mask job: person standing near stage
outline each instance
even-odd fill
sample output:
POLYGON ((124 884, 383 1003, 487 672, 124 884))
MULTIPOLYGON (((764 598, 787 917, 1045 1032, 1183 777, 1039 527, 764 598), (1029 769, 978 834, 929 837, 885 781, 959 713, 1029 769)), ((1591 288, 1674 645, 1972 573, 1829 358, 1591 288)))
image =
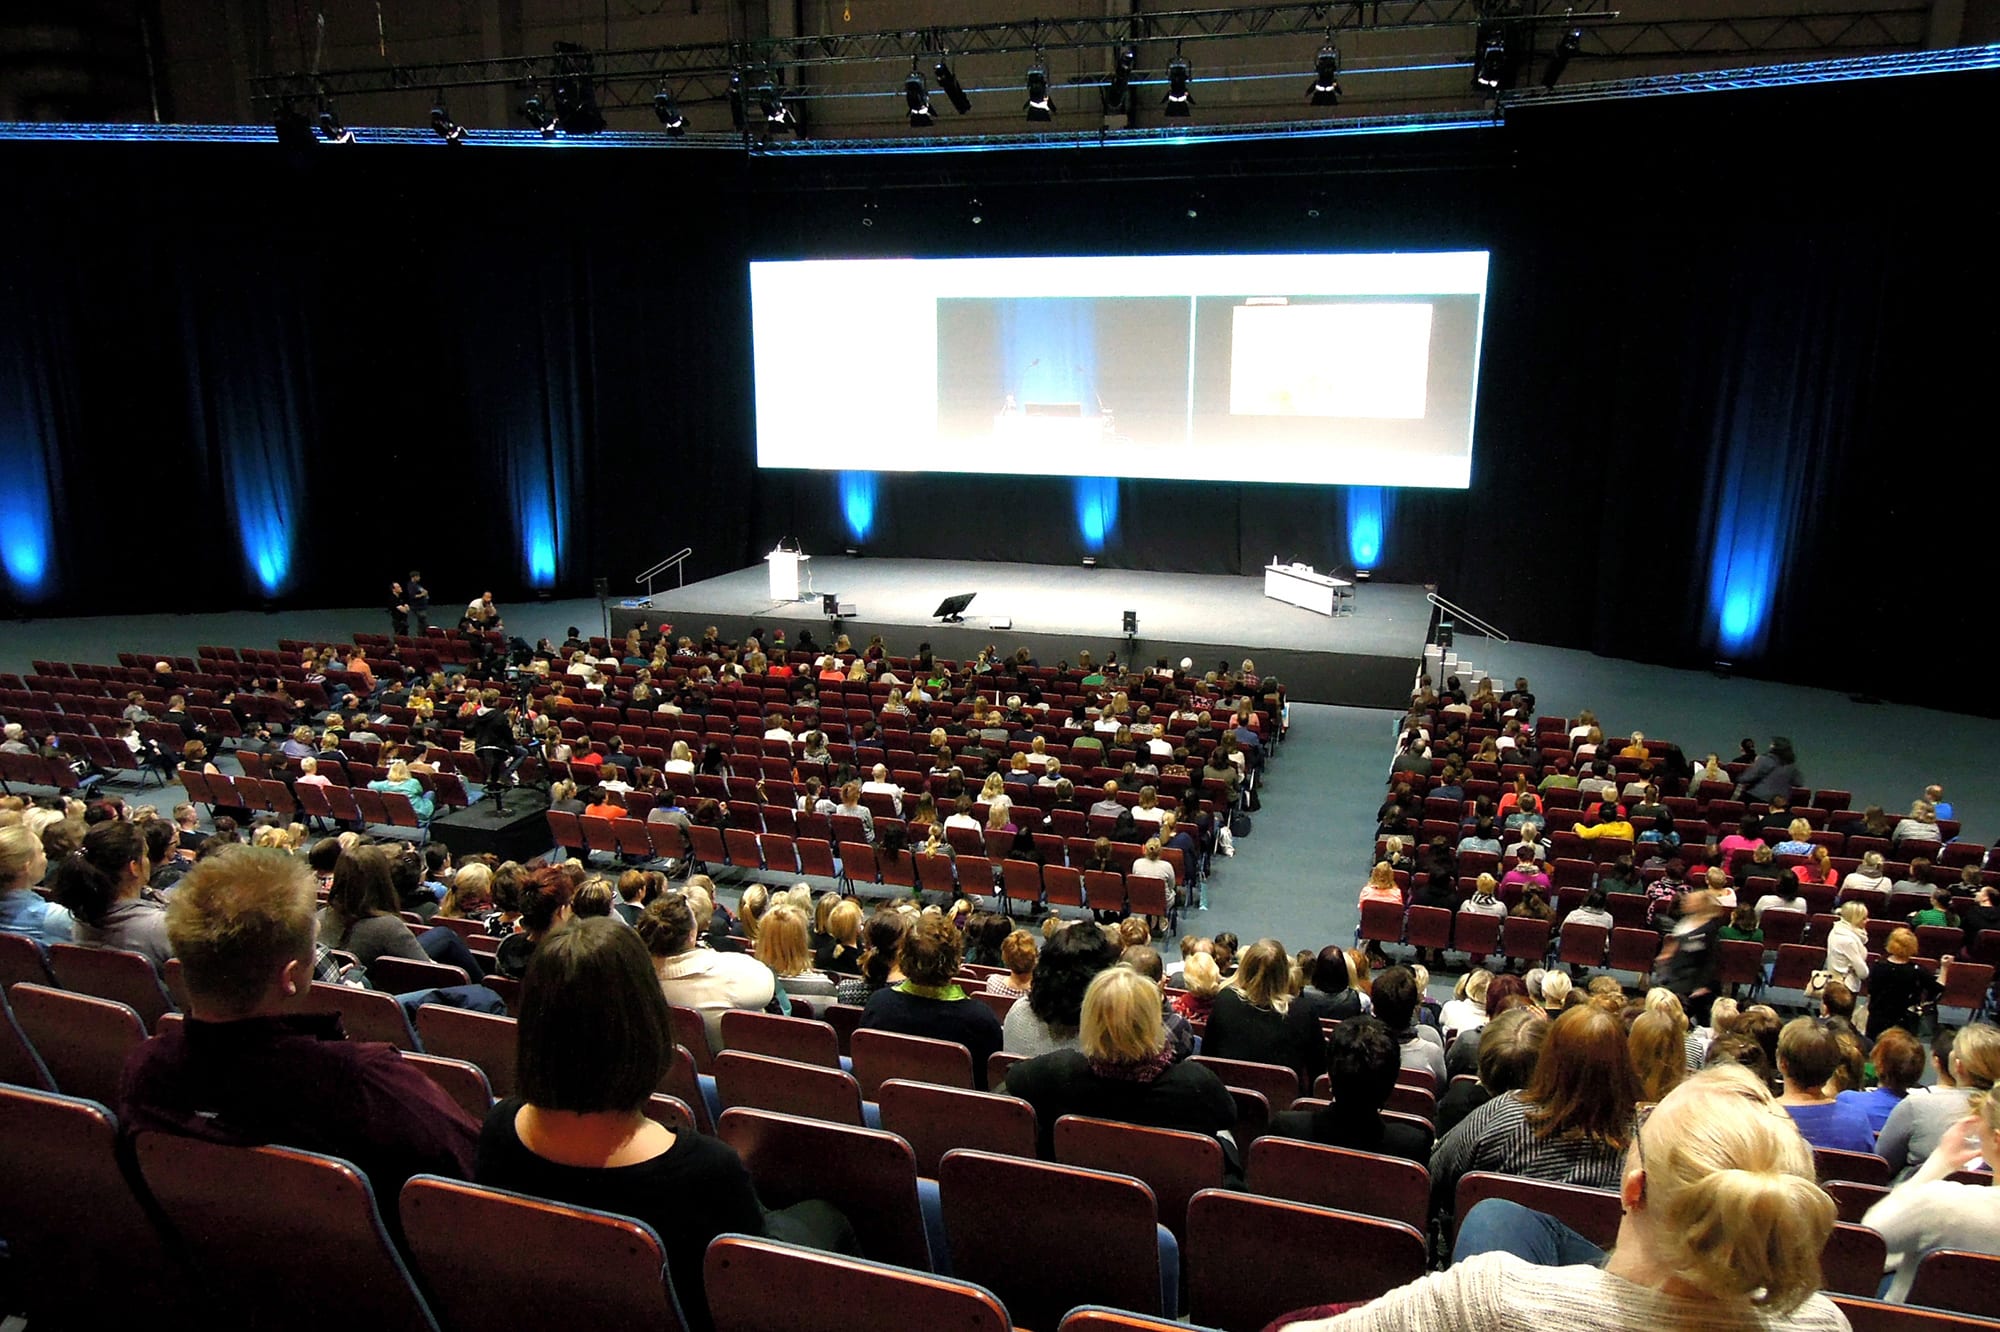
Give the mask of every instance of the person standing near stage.
POLYGON ((430 594, 423 584, 421 572, 413 570, 409 576, 404 598, 408 606, 409 614, 414 620, 417 634, 421 636, 426 633, 429 627, 430 594))
POLYGON ((392 635, 399 637, 407 636, 411 606, 403 584, 392 581, 387 600, 387 607, 392 629, 392 635))

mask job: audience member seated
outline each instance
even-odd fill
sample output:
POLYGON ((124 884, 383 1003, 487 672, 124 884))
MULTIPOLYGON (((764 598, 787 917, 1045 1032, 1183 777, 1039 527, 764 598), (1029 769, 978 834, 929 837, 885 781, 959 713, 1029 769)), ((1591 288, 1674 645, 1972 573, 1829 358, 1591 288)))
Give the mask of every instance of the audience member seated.
POLYGON ((651 955, 659 987, 669 1003, 694 1008, 702 1014, 711 1050, 723 1049, 720 1030, 721 1014, 731 1009, 764 1010, 774 999, 777 981, 770 969, 751 955, 710 949, 699 943, 695 914, 685 894, 667 894, 650 905, 636 928, 651 955))
POLYGON ((1446 1051, 1445 1062, 1447 1075, 1451 1077, 1472 1073, 1476 1070, 1481 1030, 1488 1021, 1513 1007, 1533 1004, 1524 978, 1513 975, 1501 975, 1490 979, 1483 988, 1484 1000, 1478 1023, 1469 1028, 1460 1028, 1446 1051))
POLYGON ((303 863, 276 850, 234 846, 204 857, 181 882, 164 917, 190 1000, 186 1019, 137 1049, 125 1068, 119 1115, 126 1130, 176 1133, 224 1143, 275 1144, 331 1154, 351 1161, 368 1176, 379 1199, 393 1199, 408 1176, 425 1171, 465 1180, 472 1175, 478 1128, 462 1109, 388 1044, 347 1040, 335 1014, 310 1011, 315 962, 314 878, 303 863))
POLYGON ((1842 1059, 1838 1035, 1820 1019, 1802 1017, 1785 1024, 1778 1045, 1778 1068, 1785 1085, 1781 1103, 1799 1125, 1800 1132, 1812 1146, 1867 1153, 1875 1150, 1875 1135, 1864 1112, 1853 1104, 1839 1102, 1827 1087, 1842 1059))
POLYGON ((1878 1134, 1875 1149, 1905 1179, 1931 1157, 1946 1132, 1969 1113, 1972 1094, 1989 1092, 2000 1079, 2000 1026, 1975 1022, 1953 1033, 1941 1032, 1934 1042, 1933 1064, 1938 1076, 1937 1085, 1912 1087, 1903 1100, 1898 1103, 1878 1134))
POLYGON ((1430 1160, 1434 1212, 1449 1214, 1460 1176, 1477 1170, 1600 1188, 1616 1188, 1630 1137, 1638 1090, 1623 1026, 1616 1014, 1583 1005, 1552 1019, 1527 1087, 1498 1096, 1476 1110, 1440 1140, 1430 1160))
POLYGON ((162 971, 171 953, 163 903, 148 894, 147 885, 151 872, 143 834, 135 825, 116 820, 98 824, 85 833, 77 850, 60 858, 49 875, 54 902, 70 915, 72 940, 86 946, 135 951, 145 956, 162 971))
POLYGON ((1281 1322, 1287 1332, 1389 1332, 1412 1328, 1540 1328, 1563 1332, 1655 1332, 1660 1328, 1754 1327, 1773 1332, 1833 1332, 1847 1321, 1820 1288, 1820 1257, 1838 1215, 1831 1199, 1815 1184, 1812 1156, 1754 1080, 1738 1070, 1717 1069, 1687 1081, 1628 1133, 1632 1144, 1621 1152, 1617 1183, 1624 1209, 1615 1245, 1608 1255, 1556 1220, 1504 1200, 1488 1200, 1474 1209, 1459 1232, 1454 1264, 1338 1317, 1281 1322))
POLYGON ((859 1006, 884 987, 900 983, 903 978, 898 967, 901 942, 916 913, 884 906, 869 916, 861 931, 857 967, 859 975, 839 982, 836 1001, 842 1005, 859 1006))
MULTIPOLYGON (((1098 972, 1088 983, 1082 1000, 1077 1048, 1044 1053, 1009 1068, 1002 1089, 1035 1107, 1040 1153, 1052 1156, 1055 1121, 1067 1113, 1168 1129, 1222 1136, 1237 1117, 1234 1099, 1217 1075, 1203 1064, 1176 1059, 1161 1020, 1160 991, 1153 981, 1126 966, 1112 966, 1098 972)), ((1234 1158, 1234 1143, 1225 1138, 1225 1149, 1234 1158)))
POLYGON ((1351 983, 1345 952, 1338 946, 1329 944, 1314 957, 1304 988, 1293 1001, 1312 1020, 1330 1019, 1342 1020, 1363 1015, 1362 995, 1351 983))
POLYGON ((1000 945, 1001 961, 1006 971, 988 976, 985 988, 988 993, 1017 998, 1025 997, 1031 990, 1038 951, 1033 935, 1026 930, 1017 928, 1010 931, 1000 945))
POLYGON ((940 914, 923 915, 903 936, 899 948, 898 969, 904 978, 897 986, 880 988, 867 1000, 859 1025, 864 1028, 954 1042, 966 1047, 972 1055, 974 1087, 985 1091, 988 1056, 1001 1050, 1002 1041, 1001 1023, 990 1008, 966 994, 955 979, 961 958, 962 938, 950 918, 940 914))
POLYGON ((1868 1009, 1865 1033, 1871 1042, 1897 1026, 1915 1036, 1919 1028, 1920 1011, 1934 1005, 1948 979, 1952 958, 1942 958, 1936 974, 1914 960, 1918 952, 1918 938, 1910 928, 1899 927, 1892 931, 1885 943, 1886 958, 1876 963, 1868 974, 1868 1009))
POLYGON ((518 1095, 495 1104, 478 1139, 476 1177, 479 1183, 636 1218, 659 1234, 682 1311, 694 1331, 709 1328, 702 1268, 707 1245, 716 1235, 735 1232, 850 1253, 859 1252, 845 1218, 826 1202, 810 1201, 767 1214, 736 1151, 719 1139, 670 1129, 646 1117, 645 1107, 676 1058, 667 1007, 644 945, 630 928, 610 919, 586 919, 554 931, 531 959, 519 1018, 518 1095))
POLYGON ((72 938, 72 919, 67 909, 43 898, 33 887, 43 880, 48 863, 41 839, 24 827, 19 825, 0 828, 0 931, 20 934, 43 943, 66 942, 72 938))
POLYGON ((1403 1063, 1392 1031, 1378 1018, 1357 1016, 1342 1021, 1328 1038, 1328 1071, 1333 1104, 1309 1110, 1286 1110, 1273 1115, 1270 1128, 1272 1134, 1427 1163, 1431 1145, 1430 1134, 1405 1120, 1385 1120, 1382 1115, 1403 1063))
POLYGON ((1867 1117, 1872 1130, 1879 1135, 1896 1107, 1922 1079, 1925 1061, 1923 1047, 1916 1037, 1900 1027, 1889 1027, 1876 1041, 1867 1058, 1868 1065, 1874 1069, 1876 1085, 1867 1089, 1841 1090, 1835 1100, 1859 1108, 1867 1117))
MULTIPOLYGON (((1388 969, 1375 978, 1372 989, 1373 1013, 1388 1026, 1398 1042, 1402 1067, 1427 1071, 1432 1075, 1435 1088, 1441 1088, 1449 1081, 1441 1036, 1435 1029, 1418 1023, 1416 1015, 1424 994, 1410 968, 1398 966, 1388 969)), ((1493 989, 1489 985, 1489 1002, 1493 989)))
POLYGON ((1883 1297, 1896 1303, 1906 1301, 1922 1255, 1934 1249, 1945 1248, 2000 1255, 2000 1193, 1989 1182, 1971 1185, 1951 1181, 1949 1176, 1982 1160, 1989 1171, 2000 1168, 2000 1098, 1985 1094, 1975 1097, 1966 1116, 1950 1126, 1920 1168, 1867 1210, 1862 1223, 1881 1234, 1889 1250, 1889 1268, 1895 1274, 1883 1297))
POLYGON ((1186 957, 1180 978, 1185 991, 1173 1000, 1175 1010, 1193 1022, 1206 1023, 1212 1013, 1215 1000, 1224 985, 1221 971, 1213 955, 1207 952, 1195 952, 1186 957))
POLYGON ((781 1012, 790 1013, 790 997, 833 999, 837 992, 837 983, 814 968, 810 940, 810 932, 805 915, 793 903, 781 902, 770 907, 759 920, 754 957, 769 968, 777 979, 781 1012))
POLYGON ((525 976, 532 954, 543 938, 569 920, 572 912, 575 884, 568 874, 559 866, 546 866, 528 873, 520 885, 518 899, 520 912, 515 930, 502 940, 496 955, 496 968, 503 975, 516 978, 525 976))
MULTIPOLYGON (((1208 1020, 1202 1051, 1207 1056, 1290 1067, 1299 1075, 1301 1087, 1309 1087, 1324 1063, 1324 1036, 1310 1006, 1295 1007, 1291 991, 1291 959, 1281 942, 1266 937, 1243 952, 1235 977, 1218 994, 1208 1020)), ((1375 985, 1379 1009, 1381 983, 1375 985)))
POLYGON ((1079 1048, 1082 999, 1092 977, 1119 961, 1122 950, 1099 927, 1084 921, 1063 927, 1044 945, 1037 960, 1030 991, 1025 1001, 1016 1001, 1003 1022, 1003 1041, 1006 1052, 1031 1056, 1079 1048))
MULTIPOLYGON (((1478 1056, 1476 1081, 1455 1079, 1439 1100, 1434 1123, 1439 1136, 1448 1134, 1457 1124, 1496 1096, 1526 1088, 1551 1022, 1541 1010, 1530 1004, 1510 1007, 1478 1029, 1478 1056)), ((1552 979, 1568 980, 1562 973, 1551 973, 1552 979)))

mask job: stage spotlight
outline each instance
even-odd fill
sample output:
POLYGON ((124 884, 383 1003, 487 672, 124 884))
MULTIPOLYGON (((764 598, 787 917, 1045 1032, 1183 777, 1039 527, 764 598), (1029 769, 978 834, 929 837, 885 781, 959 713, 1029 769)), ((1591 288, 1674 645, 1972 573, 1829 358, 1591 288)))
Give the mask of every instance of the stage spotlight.
POLYGON ((760 110, 767 132, 789 128, 802 137, 804 132, 795 111, 784 99, 775 81, 767 74, 756 90, 760 110))
POLYGON ((314 147, 316 141, 311 123, 290 104, 286 104, 275 116, 274 127, 277 139, 281 146, 295 150, 314 147))
POLYGON ((1095 569, 1098 564, 1097 557, 1091 555, 1087 555, 1082 557, 1081 563, 1084 568, 1095 569))
POLYGON ((530 94, 518 109, 531 128, 535 129, 545 138, 554 138, 557 132, 556 117, 547 107, 537 91, 530 94))
POLYGON ((1026 73, 1027 99, 1025 104, 1026 118, 1031 122, 1051 122, 1053 117, 1047 69, 1039 57, 1026 73))
POLYGON ((441 90, 436 95, 430 115, 431 129, 449 145, 458 145, 463 143, 467 137, 465 129, 452 119, 441 90))
POLYGON ((594 58, 586 48, 576 43, 557 41, 552 45, 556 56, 554 94, 553 98, 556 116, 565 134, 590 134, 606 129, 606 121, 597 103, 594 82, 594 58))
POLYGON ((1319 51, 1316 61, 1316 72, 1308 91, 1309 104, 1318 107, 1330 107, 1339 105, 1342 90, 1338 78, 1340 63, 1339 51, 1335 43, 1329 40, 1319 51))
POLYGON ((940 59, 934 67, 934 73, 941 88, 957 113, 962 115, 968 113, 971 108, 970 100, 959 81, 954 71, 944 59, 940 59))
POLYGON ((1476 62, 1474 79, 1477 86, 1488 91, 1498 92, 1504 83, 1509 62, 1505 29, 1497 25, 1490 25, 1481 33, 1480 48, 1476 62))
POLYGON ((935 119, 931 106, 927 86, 922 75, 913 67, 903 84, 903 93, 905 97, 909 124, 913 127, 926 127, 934 125, 935 119))
POLYGON ((323 102, 318 113, 319 132, 326 141, 335 144, 350 144, 356 141, 354 133, 342 123, 332 102, 323 102))
POLYGON ((1127 109, 1131 79, 1136 69, 1138 54, 1136 47, 1128 44, 1116 53, 1110 82, 1103 94, 1103 102, 1106 112, 1119 112, 1127 109))
POLYGON ((1565 71, 1569 61, 1581 51, 1582 31, 1573 27, 1560 38, 1545 70, 1542 81, 1545 89, 1553 89, 1565 71))
POLYGON ((1187 118, 1191 116, 1191 100, 1190 91, 1191 73, 1189 63, 1178 52, 1168 65, 1168 91, 1163 99, 1165 116, 1169 118, 1187 118))
POLYGON ((656 93, 653 99, 653 110, 663 129, 668 135, 678 138, 685 134, 685 120, 672 93, 663 85, 656 93))

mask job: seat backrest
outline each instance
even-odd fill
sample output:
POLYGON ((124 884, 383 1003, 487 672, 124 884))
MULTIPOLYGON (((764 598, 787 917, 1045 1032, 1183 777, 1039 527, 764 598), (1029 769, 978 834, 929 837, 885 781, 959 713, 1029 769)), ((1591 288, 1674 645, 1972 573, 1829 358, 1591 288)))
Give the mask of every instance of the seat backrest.
POLYGON ((970 1088, 974 1085, 971 1053, 965 1045, 955 1042, 864 1028, 855 1031, 850 1042, 854 1073, 864 1099, 873 1100, 881 1083, 891 1077, 952 1087, 970 1088))
POLYGON ((591 1322, 600 1326, 681 1332, 683 1321, 660 1238, 648 1225, 626 1217, 429 1175, 417 1175, 404 1184, 399 1202, 407 1249, 441 1322, 452 1328, 559 1327, 573 1319, 578 1309, 589 1308, 591 1322), (534 1254, 534 1261, 495 1261, 506 1254, 534 1254))
POLYGON ((388 1235, 368 1181, 352 1165, 337 1158, 288 1148, 233 1146, 150 1132, 137 1135, 134 1145, 141 1175, 214 1299, 228 1311, 215 1325, 289 1325, 297 1323, 302 1265, 309 1254, 314 1279, 339 1294, 339 1316, 353 1326, 396 1332, 437 1332, 437 1326, 388 1235))
POLYGON ((470 1061, 483 1071, 495 1097, 505 1098, 514 1094, 516 1078, 517 1026, 515 1019, 434 1004, 425 1004, 418 1008, 416 1025, 425 1053, 470 1061))
POLYGON ((1843 1294, 1833 1294, 1831 1300, 1847 1319, 1852 1332, 1995 1332, 1996 1323, 1947 1310, 1920 1307, 1843 1294))
POLYGON ((1251 1193, 1400 1221, 1422 1229, 1428 1224, 1430 1179, 1425 1166, 1410 1160, 1268 1135, 1252 1141, 1248 1154, 1245 1183, 1251 1193))
POLYGON ((59 985, 67 990, 117 1001, 134 1009, 149 1033, 157 1026, 159 1018, 173 1006, 150 960, 136 952, 59 942, 48 946, 49 965, 59 985))
POLYGON ((109 1104, 117 1104, 123 1067, 133 1051, 148 1038, 137 1012, 124 1003, 23 982, 14 986, 9 995, 19 1027, 41 1059, 59 1091, 109 1104))
POLYGON ((688 1049, 692 1055, 697 1072, 707 1073, 712 1071, 713 1055, 706 1022, 700 1010, 687 1005, 669 1004, 670 1029, 676 1043, 688 1049))
POLYGON ((918 1196, 916 1160, 907 1143, 893 1133, 744 1108, 726 1109, 717 1125, 717 1135, 739 1153, 767 1207, 783 1207, 808 1199, 821 1199, 840 1209, 853 1224, 865 1256, 921 1271, 932 1271, 932 1260, 918 1196))
POLYGON ((1487 1198, 1504 1198, 1559 1219, 1592 1243, 1608 1250, 1614 1243, 1622 1216, 1621 1200, 1617 1192, 1484 1172, 1470 1172, 1459 1179, 1455 1199, 1455 1217, 1460 1224, 1472 1206, 1487 1198))
POLYGON ((1037 1153, 1037 1123, 1032 1105, 1016 1097, 895 1078, 882 1082, 876 1092, 883 1128, 910 1143, 921 1176, 935 1178, 940 1160, 947 1151, 961 1147, 1033 1159, 1037 1153))
POLYGON ((1870 1296, 1879 1289, 1888 1254, 1883 1236, 1875 1230, 1856 1224, 1837 1222, 1822 1253, 1822 1287, 1824 1291, 1870 1296))
POLYGON ((755 1108, 858 1127, 864 1123, 859 1086, 852 1075, 838 1068, 827 1068, 727 1049, 717 1056, 714 1064, 717 1092, 722 1105, 755 1108))
POLYGON ((830 1024, 822 1021, 743 1010, 731 1009, 721 1015, 721 1034, 726 1048, 830 1068, 840 1068, 840 1054, 837 1034, 830 1024))
POLYGON ((1189 1204, 1186 1255, 1190 1315, 1194 1321, 1234 1332, 1255 1332, 1287 1311, 1322 1303, 1365 1302, 1422 1276, 1427 1266, 1425 1231, 1403 1223, 1211 1187, 1196 1194, 1189 1204))
POLYGON ((45 1091, 56 1091, 53 1077, 18 1022, 4 988, 0 986, 0 1082, 45 1091))
POLYGON ((1936 1249, 1923 1256, 1908 1296, 1909 1304, 1945 1309, 1989 1319, 2000 1319, 2000 1256, 1955 1249, 1936 1249))
POLYGON ((904 1327, 974 1332, 1010 1332, 1008 1312, 991 1292, 975 1285, 893 1266, 745 1236, 721 1236, 710 1244, 705 1261, 707 1298, 718 1328, 775 1328, 797 1324, 802 1309, 815 1311, 810 1319, 816 1326, 867 1329, 904 1327))
POLYGON ((1058 1332, 1203 1332, 1203 1330, 1172 1319, 1137 1314, 1100 1306, 1081 1306, 1071 1311, 1060 1323, 1058 1332))
POLYGON ((1055 1158, 1061 1163, 1128 1174, 1145 1182, 1155 1195, 1160 1221, 1185 1242, 1186 1207, 1189 1199, 1201 1189, 1218 1186, 1223 1182, 1224 1156, 1220 1141, 1209 1135, 1136 1125, 1078 1115, 1064 1115, 1057 1120, 1053 1133, 1055 1158))
POLYGON ((311 1005, 316 1009, 339 1013, 344 1030, 350 1039, 389 1043, 407 1052, 420 1049, 415 1033, 401 1004, 391 995, 383 992, 315 981, 311 989, 311 1005))
POLYGON ((938 1171, 942 1210, 955 1275, 993 1290, 1004 1302, 1016 1325, 1037 1332, 1051 1332, 1069 1309, 1098 1301, 1143 1313, 1163 1313, 1159 1232, 1151 1190, 1128 1176, 959 1148, 945 1154, 938 1171), (1022 1207, 1021 1199, 1061 1199, 1060 1208, 1022 1207))
POLYGON ((1286 1066, 1198 1055, 1193 1061, 1207 1067, 1226 1085, 1257 1091, 1264 1095, 1274 1113, 1284 1112, 1301 1093, 1297 1072, 1286 1066))
POLYGON ((474 1123, 483 1123, 494 1102, 490 1084, 485 1074, 477 1065, 465 1060, 421 1053, 405 1053, 402 1058, 423 1073, 465 1111, 474 1123))
POLYGON ((19 982, 53 985, 57 982, 48 966, 46 947, 41 943, 24 935, 8 932, 0 932, 0 990, 4 990, 19 982))
POLYGON ((463 968, 440 963, 383 955, 368 965, 368 979, 372 988, 393 996, 429 989, 466 985, 471 981, 463 968))
POLYGON ((1891 1165, 1886 1159, 1876 1154, 1828 1148, 1814 1147, 1813 1154, 1816 1173, 1820 1181, 1841 1180, 1887 1187, 1891 1178, 1891 1165))
POLYGON ((27 1312, 31 1324, 45 1316, 57 1326, 176 1325, 186 1291, 182 1274, 135 1194, 121 1159, 118 1124, 111 1112, 98 1102, 16 1086, 0 1086, 0 1119, 8 1128, 0 1136, 0 1233, 8 1236, 11 1309, 27 1312))

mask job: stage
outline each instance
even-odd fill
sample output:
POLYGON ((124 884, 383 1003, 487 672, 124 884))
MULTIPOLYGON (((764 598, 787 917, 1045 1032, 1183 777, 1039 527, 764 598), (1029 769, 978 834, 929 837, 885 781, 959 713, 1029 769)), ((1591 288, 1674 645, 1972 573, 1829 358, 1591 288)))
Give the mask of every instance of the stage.
POLYGON ((1369 583, 1357 587, 1353 615, 1331 618, 1264 597, 1262 574, 1246 577, 984 562, 874 559, 814 555, 810 563, 812 599, 789 603, 772 601, 764 564, 655 594, 653 610, 611 606, 613 634, 662 621, 695 638, 711 623, 729 640, 782 626, 792 642, 806 628, 823 647, 843 631, 859 646, 880 633, 894 655, 909 655, 926 640, 940 656, 965 659, 990 644, 1008 653, 1025 644, 1043 666, 1074 657, 1079 648, 1127 655, 1121 613, 1135 610, 1139 624, 1131 657, 1142 663, 1191 657, 1202 671, 1252 658, 1260 674, 1278 676, 1298 700, 1380 708, 1403 708, 1422 655, 1430 611, 1421 586, 1369 583), (929 615, 945 596, 977 592, 962 625, 943 625, 929 615), (857 612, 831 631, 818 594, 834 593, 857 612), (995 619, 1011 619, 1011 628, 991 628, 995 619))

